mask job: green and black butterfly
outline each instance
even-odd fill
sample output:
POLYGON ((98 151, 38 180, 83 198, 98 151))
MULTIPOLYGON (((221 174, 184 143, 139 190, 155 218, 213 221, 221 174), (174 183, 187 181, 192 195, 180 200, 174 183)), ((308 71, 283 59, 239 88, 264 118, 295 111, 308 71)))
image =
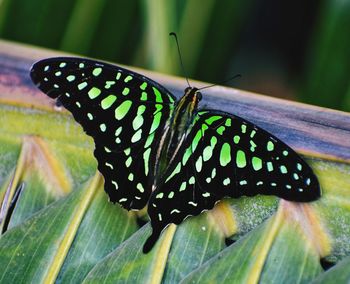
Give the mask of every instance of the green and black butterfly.
POLYGON ((274 195, 287 200, 303 202, 316 200, 321 194, 318 181, 311 169, 292 149, 272 135, 239 117, 221 111, 208 109, 197 109, 202 96, 197 88, 188 87, 179 101, 164 87, 146 77, 121 67, 86 59, 61 57, 42 60, 34 64, 31 71, 31 79, 45 94, 56 99, 73 114, 75 120, 81 124, 87 134, 93 137, 95 144, 95 156, 98 162, 98 168, 105 180, 105 190, 113 203, 117 202, 127 210, 139 210, 147 205, 153 232, 144 245, 144 252, 150 251, 164 228, 171 223, 179 224, 188 216, 195 215, 212 208, 217 202, 225 197, 253 196, 259 194, 274 195))

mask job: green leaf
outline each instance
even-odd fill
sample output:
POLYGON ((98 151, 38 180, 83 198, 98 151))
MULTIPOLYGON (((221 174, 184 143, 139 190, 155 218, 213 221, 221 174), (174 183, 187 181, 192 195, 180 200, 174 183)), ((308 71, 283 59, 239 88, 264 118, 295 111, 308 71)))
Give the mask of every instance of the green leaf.
POLYGON ((229 247, 225 249, 196 270, 183 280, 183 283, 228 283, 233 281, 236 283, 258 283, 285 283, 288 279, 291 283, 306 282, 322 271, 317 254, 308 239, 303 236, 303 233, 298 223, 293 220, 289 220, 286 211, 291 210, 296 213, 295 209, 290 207, 292 203, 288 202, 284 202, 277 214, 229 247))
POLYGON ((313 281, 310 283, 315 284, 322 283, 326 284, 327 283, 331 284, 332 283, 349 283, 350 281, 350 268, 349 270, 350 264, 350 257, 347 257, 342 261, 338 263, 338 264, 327 271, 323 274, 318 277, 313 281))
POLYGON ((326 0, 321 2, 315 29, 311 39, 311 45, 309 51, 309 57, 307 61, 306 83, 299 98, 307 102, 312 102, 316 104, 332 108, 337 108, 349 111, 350 108, 346 108, 344 99, 348 88, 350 67, 349 55, 350 43, 349 32, 348 28, 350 25, 350 2, 346 1, 338 1, 326 0))
POLYGON ((207 212, 200 215, 194 220, 189 219, 185 221, 179 226, 177 228, 171 246, 171 257, 168 257, 166 268, 163 279, 165 279, 170 283, 178 283, 188 274, 202 265, 208 260, 222 250, 225 246, 223 233, 217 225, 216 226, 217 221, 213 212, 207 212))
POLYGON ((115 251, 94 267, 94 268, 88 275, 84 281, 84 283, 114 283, 118 282, 127 283, 160 283, 171 243, 172 236, 174 233, 175 226, 173 225, 168 228, 163 235, 152 251, 147 254, 143 254, 142 249, 143 244, 150 233, 151 229, 149 225, 143 227, 139 230, 120 246, 115 251))
POLYGON ((96 262, 114 249, 117 245, 131 234, 137 227, 135 217, 116 206, 106 203, 100 176, 96 175, 94 179, 84 188, 72 192, 68 197, 53 203, 19 225, 7 231, 0 240, 0 266, 4 268, 0 272, 0 282, 38 282, 53 281, 59 273, 59 279, 74 279, 78 282, 83 278, 96 262))

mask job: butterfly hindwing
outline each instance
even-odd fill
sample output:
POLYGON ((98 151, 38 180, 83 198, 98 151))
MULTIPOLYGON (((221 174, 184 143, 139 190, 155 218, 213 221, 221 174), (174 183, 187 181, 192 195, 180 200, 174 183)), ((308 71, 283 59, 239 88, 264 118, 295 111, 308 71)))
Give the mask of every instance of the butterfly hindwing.
POLYGON ((171 115, 174 105, 174 97, 164 88, 155 82, 141 75, 122 68, 104 63, 78 58, 51 58, 37 62, 31 70, 31 76, 34 83, 45 93, 49 96, 56 99, 73 114, 74 118, 82 125, 86 133, 94 138, 95 146, 95 155, 98 161, 98 167, 105 179, 105 189, 109 195, 111 201, 120 203, 125 209, 141 209, 147 204, 153 182, 154 157, 159 139, 165 124, 171 115))
POLYGON ((267 132, 240 118, 223 112, 210 110, 204 110, 197 113, 192 127, 189 132, 183 145, 164 176, 164 180, 152 195, 149 204, 148 211, 152 222, 153 234, 146 245, 146 249, 151 246, 153 241, 169 223, 179 224, 188 216, 200 214, 204 210, 210 210, 217 201, 225 197, 253 196, 258 194, 273 195, 294 201, 312 201, 320 196, 319 184, 310 167, 288 146, 267 132))

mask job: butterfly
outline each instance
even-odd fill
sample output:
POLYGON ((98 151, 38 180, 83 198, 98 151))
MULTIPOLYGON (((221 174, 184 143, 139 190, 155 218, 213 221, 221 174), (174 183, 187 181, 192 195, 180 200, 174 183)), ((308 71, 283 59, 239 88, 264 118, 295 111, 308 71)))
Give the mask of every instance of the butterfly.
POLYGON ((149 78, 121 67, 101 62, 80 58, 59 57, 41 60, 33 65, 30 74, 32 80, 40 90, 70 111, 87 134, 93 137, 95 144, 94 154, 98 162, 98 169, 104 177, 104 187, 111 202, 118 203, 127 210, 139 210, 147 206, 153 231, 142 248, 145 253, 150 251, 160 236, 162 231, 171 223, 180 224, 186 217, 198 215, 205 210, 210 210, 217 202, 226 197, 254 196, 259 194, 274 195, 287 200, 302 202, 313 201, 320 197, 321 191, 317 178, 307 163, 287 145, 268 132, 237 116, 222 111, 197 108, 202 96, 200 90, 194 87, 187 87, 180 101, 164 87, 149 78))

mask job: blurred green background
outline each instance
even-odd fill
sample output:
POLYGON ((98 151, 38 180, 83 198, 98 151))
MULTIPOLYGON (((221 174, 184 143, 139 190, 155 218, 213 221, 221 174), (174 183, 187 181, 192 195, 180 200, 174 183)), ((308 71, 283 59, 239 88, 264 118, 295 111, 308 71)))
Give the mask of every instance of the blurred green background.
POLYGON ((242 78, 226 83, 237 88, 333 108, 350 111, 350 0, 311 0, 307 1, 253 0, 240 1, 236 0, 221 1, 207 0, 75 0, 0 0, 0 38, 71 52, 78 54, 130 65, 138 66, 166 73, 185 76, 181 70, 174 40, 168 35, 171 30, 177 32, 187 75, 192 78, 209 82, 219 83, 238 73, 242 74, 242 78))

